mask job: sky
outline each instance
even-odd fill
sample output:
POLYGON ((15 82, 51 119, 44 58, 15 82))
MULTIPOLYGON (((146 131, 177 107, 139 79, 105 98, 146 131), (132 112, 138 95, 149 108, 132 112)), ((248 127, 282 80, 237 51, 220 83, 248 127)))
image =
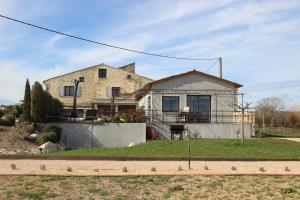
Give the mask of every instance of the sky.
MULTIPOLYGON (((287 108, 296 105, 300 105, 300 0, 280 0, 252 1, 216 0, 207 1, 201 0, 122 0, 103 1, 99 0, 82 1, 78 0, 0 0, 0 14, 74 35, 101 42, 133 49, 172 56, 198 58, 223 57, 223 78, 242 84, 241 92, 245 93, 245 100, 253 105, 260 99, 269 96, 278 96, 284 100, 287 108)), ((86 67, 102 63, 117 67, 135 62, 137 73, 151 78, 156 79, 195 69, 207 73, 218 76, 218 63, 211 67, 215 61, 196 61, 178 60, 154 57, 122 51, 85 42, 30 27, 0 18, 0 104, 6 104, 18 102, 23 99, 26 78, 29 78, 31 84, 62 74, 86 67)))

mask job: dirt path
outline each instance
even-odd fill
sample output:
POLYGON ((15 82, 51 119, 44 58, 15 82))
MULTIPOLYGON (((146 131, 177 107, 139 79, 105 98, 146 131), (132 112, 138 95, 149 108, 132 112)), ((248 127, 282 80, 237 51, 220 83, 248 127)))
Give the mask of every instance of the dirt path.
POLYGON ((101 161, 57 160, 0 160, 0 174, 12 174, 35 175, 71 175, 88 176, 92 175, 105 176, 141 175, 226 175, 249 174, 283 175, 300 175, 300 161, 222 161, 192 161, 191 165, 192 169, 188 170, 188 161, 101 161), (12 163, 16 165, 16 169, 14 171, 11 167, 12 163), (39 169, 41 165, 45 165, 46 170, 39 169), (123 172, 123 167, 127 168, 128 172, 123 172), (183 170, 178 171, 179 165, 183 170), (204 169, 206 165, 209 169, 204 169), (154 167, 156 171, 150 169, 154 167), (263 167, 263 172, 259 169, 263 167), (286 167, 288 167, 289 171, 286 171, 286 167), (70 167, 71 171, 66 170, 70 167), (234 166, 235 170, 231 168, 234 166))
POLYGON ((300 142, 300 138, 282 138, 280 139, 285 139, 291 141, 300 142))

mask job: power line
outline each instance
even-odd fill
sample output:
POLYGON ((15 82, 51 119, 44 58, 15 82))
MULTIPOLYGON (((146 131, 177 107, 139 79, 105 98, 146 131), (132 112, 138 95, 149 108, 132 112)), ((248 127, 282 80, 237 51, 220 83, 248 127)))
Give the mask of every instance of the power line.
POLYGON ((36 25, 23 21, 8 17, 0 14, 0 17, 16 22, 27 25, 33 27, 51 32, 69 37, 84 41, 108 47, 126 51, 153 56, 166 58, 184 60, 191 60, 198 61, 203 60, 201 61, 208 60, 216 60, 219 58, 197 58, 179 57, 171 56, 159 54, 152 53, 148 52, 140 51, 123 47, 113 45, 105 43, 99 42, 92 40, 84 38, 78 36, 72 35, 58 31, 48 28, 43 27, 38 25, 36 25))
POLYGON ((207 73, 219 60, 216 60, 213 64, 204 71, 204 73, 207 73))

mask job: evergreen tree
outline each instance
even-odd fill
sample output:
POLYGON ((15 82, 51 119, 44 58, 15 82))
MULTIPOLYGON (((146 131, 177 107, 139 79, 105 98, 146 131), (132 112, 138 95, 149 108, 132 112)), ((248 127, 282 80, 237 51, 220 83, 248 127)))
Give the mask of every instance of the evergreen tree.
POLYGON ((31 94, 29 80, 27 79, 26 81, 25 90, 23 106, 23 120, 26 121, 31 121, 31 94))
POLYGON ((35 82, 32 88, 31 95, 32 93, 31 100, 31 110, 32 118, 34 122, 41 122, 43 121, 46 114, 45 110, 46 110, 47 105, 45 103, 45 96, 44 91, 41 84, 39 82, 35 82))

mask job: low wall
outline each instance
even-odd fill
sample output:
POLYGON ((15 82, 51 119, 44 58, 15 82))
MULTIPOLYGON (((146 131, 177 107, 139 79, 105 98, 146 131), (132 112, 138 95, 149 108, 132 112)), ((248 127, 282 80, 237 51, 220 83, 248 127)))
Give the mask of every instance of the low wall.
POLYGON ((127 147, 131 143, 137 144, 146 142, 146 123, 118 123, 96 124, 74 123, 60 123, 59 126, 62 127, 61 143, 63 144, 65 148, 81 148, 104 147, 127 147))
MULTIPOLYGON (((185 128, 188 128, 192 135, 198 134, 197 135, 198 137, 205 138, 238 138, 238 133, 237 135, 238 129, 241 136, 242 130, 242 125, 237 123, 205 123, 203 124, 185 124, 185 128)), ((244 134, 245 138, 249 138, 251 137, 251 133, 250 126, 249 124, 245 124, 244 127, 244 134)))

